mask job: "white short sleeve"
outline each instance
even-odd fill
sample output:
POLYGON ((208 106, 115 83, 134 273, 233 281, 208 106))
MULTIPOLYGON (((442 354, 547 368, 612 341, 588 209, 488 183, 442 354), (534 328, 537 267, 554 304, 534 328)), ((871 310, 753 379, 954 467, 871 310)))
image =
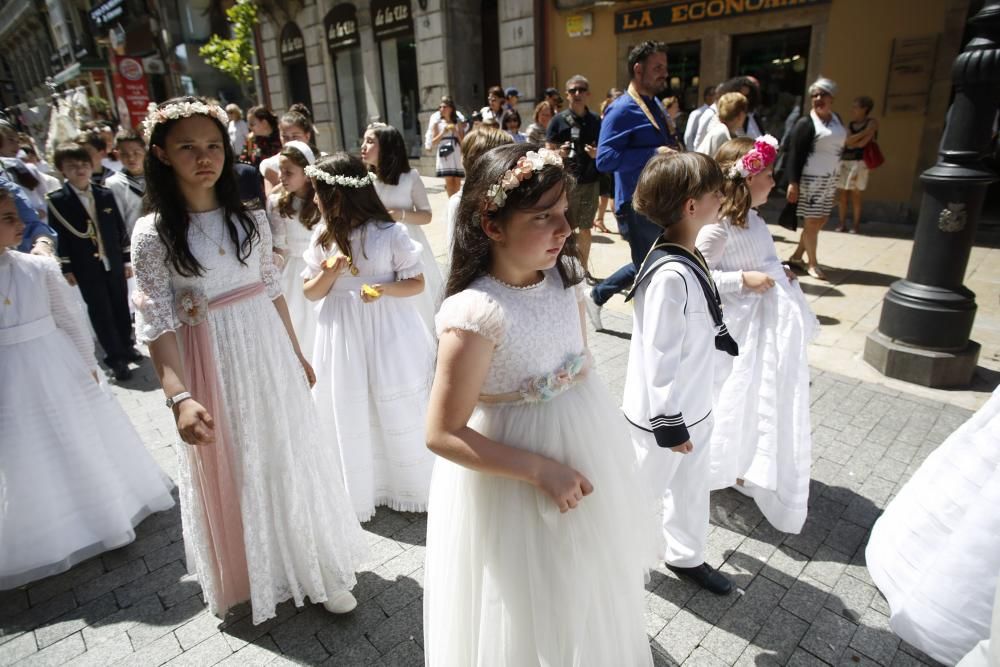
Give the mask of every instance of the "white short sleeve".
POLYGON ((392 266, 398 280, 404 280, 424 274, 424 267, 421 260, 423 249, 423 245, 412 239, 403 224, 395 223, 391 229, 391 257, 392 266))
POLYGON ((436 332, 439 337, 449 330, 463 330, 478 334, 497 345, 502 341, 506 331, 506 324, 503 311, 499 304, 486 294, 474 289, 467 289, 444 300, 435 318, 436 332))

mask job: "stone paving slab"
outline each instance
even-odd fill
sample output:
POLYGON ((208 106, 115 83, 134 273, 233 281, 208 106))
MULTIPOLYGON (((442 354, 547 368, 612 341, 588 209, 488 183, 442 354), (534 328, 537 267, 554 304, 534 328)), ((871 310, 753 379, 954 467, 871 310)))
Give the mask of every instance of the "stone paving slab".
MULTIPOLYGON (((730 490, 713 493, 707 560, 734 578, 741 590, 723 599, 701 592, 660 567, 646 585, 646 625, 656 665, 872 665, 917 667, 935 663, 901 641, 889 630, 886 604, 864 568, 864 549, 872 522, 928 453, 971 414, 966 410, 828 372, 812 370, 812 409, 815 439, 809 519, 800 535, 785 535, 769 526, 750 499, 730 490)), ((422 584, 426 515, 380 509, 366 527, 373 555, 359 576, 357 610, 339 618, 314 605, 296 609, 291 602, 279 606, 277 617, 259 626, 252 625, 247 604, 236 609, 223 621, 207 613, 197 580, 185 572, 179 509, 153 515, 140 525, 134 543, 83 562, 69 571, 0 595, 0 665, 279 665, 302 664, 357 665, 422 665, 422 584)), ((112 388, 154 454, 169 473, 176 472, 173 425, 147 361, 128 384, 112 388)), ((598 371, 616 397, 622 394, 631 319, 609 310, 605 332, 588 332, 598 371)))

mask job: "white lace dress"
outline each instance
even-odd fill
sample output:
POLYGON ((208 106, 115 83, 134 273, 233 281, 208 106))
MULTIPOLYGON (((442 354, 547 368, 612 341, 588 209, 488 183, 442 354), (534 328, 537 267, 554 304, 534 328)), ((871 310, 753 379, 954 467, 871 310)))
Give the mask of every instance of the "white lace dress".
POLYGON ((281 270, 281 285, 297 337, 302 351, 309 361, 313 359, 318 304, 310 301, 304 296, 302 273, 305 268, 304 253, 309 247, 312 231, 306 228, 297 217, 304 201, 298 198, 293 199, 294 217, 284 217, 277 209, 278 194, 268 196, 266 209, 273 237, 274 248, 285 251, 285 263, 281 270))
MULTIPOLYGON (((366 522, 374 515, 376 506, 385 505, 400 511, 426 511, 433 457, 426 445, 424 425, 435 354, 433 339, 421 318, 413 299, 384 296, 367 304, 359 298, 362 284, 389 283, 423 274, 422 247, 411 239, 401 223, 371 222, 351 234, 353 264, 359 274, 342 273, 319 307, 314 365, 318 379, 313 391, 323 422, 324 442, 338 446, 349 493, 359 519, 366 522)), ((336 245, 324 250, 318 238, 326 224, 318 224, 310 247, 303 257, 307 265, 302 278, 312 278, 320 272, 323 260, 338 253, 336 245)))
MULTIPOLYGON (((235 477, 240 488, 240 508, 254 624, 275 616, 275 606, 291 597, 300 606, 307 595, 312 602, 326 602, 328 595, 354 587, 356 570, 368 554, 365 537, 350 506, 335 451, 323 437, 306 378, 272 300, 281 296, 281 285, 272 259, 270 230, 263 212, 254 212, 260 238, 242 265, 225 230, 222 209, 193 215, 187 236, 191 251, 204 268, 203 276, 181 276, 166 262, 166 247, 155 230, 153 214, 138 219, 132 238, 132 255, 137 281, 136 337, 147 343, 180 326, 174 295, 184 287, 202 291, 208 300, 263 281, 266 291, 207 313, 219 385, 234 448, 235 477)), ((189 566, 198 576, 211 611, 220 615, 220 592, 212 586, 209 525, 205 525, 200 496, 192 479, 188 444, 178 443, 182 518, 189 566)))
POLYGON ((737 358, 721 353, 716 354, 715 421, 712 435, 711 482, 713 490, 732 486, 740 477, 768 521, 779 531, 799 533, 807 515, 811 454, 808 346, 819 326, 797 282, 788 281, 764 219, 751 209, 746 229, 735 227, 726 220, 701 228, 696 244, 706 258, 722 299, 726 327, 740 346, 737 358), (776 285, 762 295, 742 288, 742 270, 768 273, 776 285))
MULTIPOLYGON (((979 642, 990 637, 991 618, 1000 569, 1000 389, 995 390, 987 403, 931 453, 896 495, 872 529, 865 554, 866 563, 874 583, 885 596, 891 611, 890 626, 899 637, 945 665, 954 665, 979 642)), ((990 641, 1000 641, 995 632, 990 641)))
POLYGON ((435 463, 429 511, 424 586, 424 647, 427 664, 437 667, 634 666, 652 664, 644 618, 644 576, 653 559, 656 528, 639 484, 636 459, 622 415, 593 369, 574 375, 587 355, 582 333, 577 288, 565 289, 556 271, 550 270, 540 284, 526 289, 509 288, 486 276, 475 281, 468 289, 445 300, 437 317, 439 335, 454 329, 473 331, 494 343, 493 358, 481 394, 496 396, 525 389, 532 396, 549 400, 488 403, 480 399, 468 426, 494 440, 532 451, 572 466, 591 481, 595 490, 576 508, 562 515, 551 498, 526 483, 475 471, 440 458, 435 463))
POLYGON ((172 484, 152 459, 122 408, 106 388, 96 383, 91 373, 96 368, 93 342, 85 317, 55 261, 10 250, 0 253, 0 465, 0 589, 9 589, 68 569, 75 564, 104 551, 124 546, 135 538, 134 529, 148 514, 173 507, 172 484))
MULTIPOLYGON (((410 298, 416 305, 429 331, 434 331, 434 316, 443 297, 444 281, 442 273, 423 229, 427 226, 402 223, 411 237, 422 246, 422 260, 425 283, 424 291, 410 298)), ((390 185, 376 179, 374 186, 384 206, 388 209, 402 209, 408 212, 415 210, 431 212, 431 206, 422 180, 415 168, 401 175, 398 185, 390 185)))

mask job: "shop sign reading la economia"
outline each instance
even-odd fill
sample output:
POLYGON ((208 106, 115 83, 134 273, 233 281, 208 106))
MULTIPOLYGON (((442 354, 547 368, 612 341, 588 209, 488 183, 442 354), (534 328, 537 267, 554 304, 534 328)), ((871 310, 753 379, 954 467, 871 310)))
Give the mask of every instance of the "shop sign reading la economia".
POLYGON ((744 16, 821 4, 828 4, 833 0, 682 0, 672 3, 641 9, 621 11, 615 14, 615 32, 620 33, 674 26, 725 18, 744 16))

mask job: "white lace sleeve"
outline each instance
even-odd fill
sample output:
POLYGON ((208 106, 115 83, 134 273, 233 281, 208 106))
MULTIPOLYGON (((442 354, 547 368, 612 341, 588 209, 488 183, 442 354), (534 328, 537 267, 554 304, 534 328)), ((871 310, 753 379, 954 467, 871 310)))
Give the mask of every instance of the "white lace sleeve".
POLYGON ((403 280, 423 274, 424 268, 421 259, 423 248, 421 244, 410 237, 403 224, 396 222, 390 230, 392 235, 391 242, 392 266, 398 280, 403 280))
POLYGON ((327 254, 321 244, 319 239, 325 224, 321 221, 314 226, 309 246, 303 254, 303 259, 306 265, 300 275, 305 280, 309 280, 322 273, 322 262, 326 260, 327 254))
POLYGON ((179 323, 174 308, 171 276, 166 257, 166 248, 154 228, 152 215, 138 219, 133 233, 132 244, 132 256, 136 285, 133 295, 133 302, 136 308, 135 317, 135 326, 137 339, 144 343, 151 342, 166 332, 177 330, 179 323))
POLYGON ((487 295, 477 290, 467 289, 444 300, 435 318, 436 331, 439 337, 449 330, 463 330, 475 333, 499 345, 506 331, 506 323, 502 309, 499 304, 487 295))
POLYGON ((53 259, 47 258, 42 263, 52 316, 59 328, 65 331, 88 367, 96 366, 94 341, 81 304, 62 274, 59 264, 53 259))
POLYGON ((261 278, 265 286, 268 297, 273 300, 283 295, 280 279, 281 271, 276 265, 271 250, 273 241, 266 214, 262 211, 256 210, 250 213, 256 223, 260 236, 260 246, 261 278))
POLYGON ((272 237, 273 248, 283 249, 287 249, 287 220, 279 213, 277 203, 278 197, 273 193, 267 198, 266 207, 267 216, 272 237))

